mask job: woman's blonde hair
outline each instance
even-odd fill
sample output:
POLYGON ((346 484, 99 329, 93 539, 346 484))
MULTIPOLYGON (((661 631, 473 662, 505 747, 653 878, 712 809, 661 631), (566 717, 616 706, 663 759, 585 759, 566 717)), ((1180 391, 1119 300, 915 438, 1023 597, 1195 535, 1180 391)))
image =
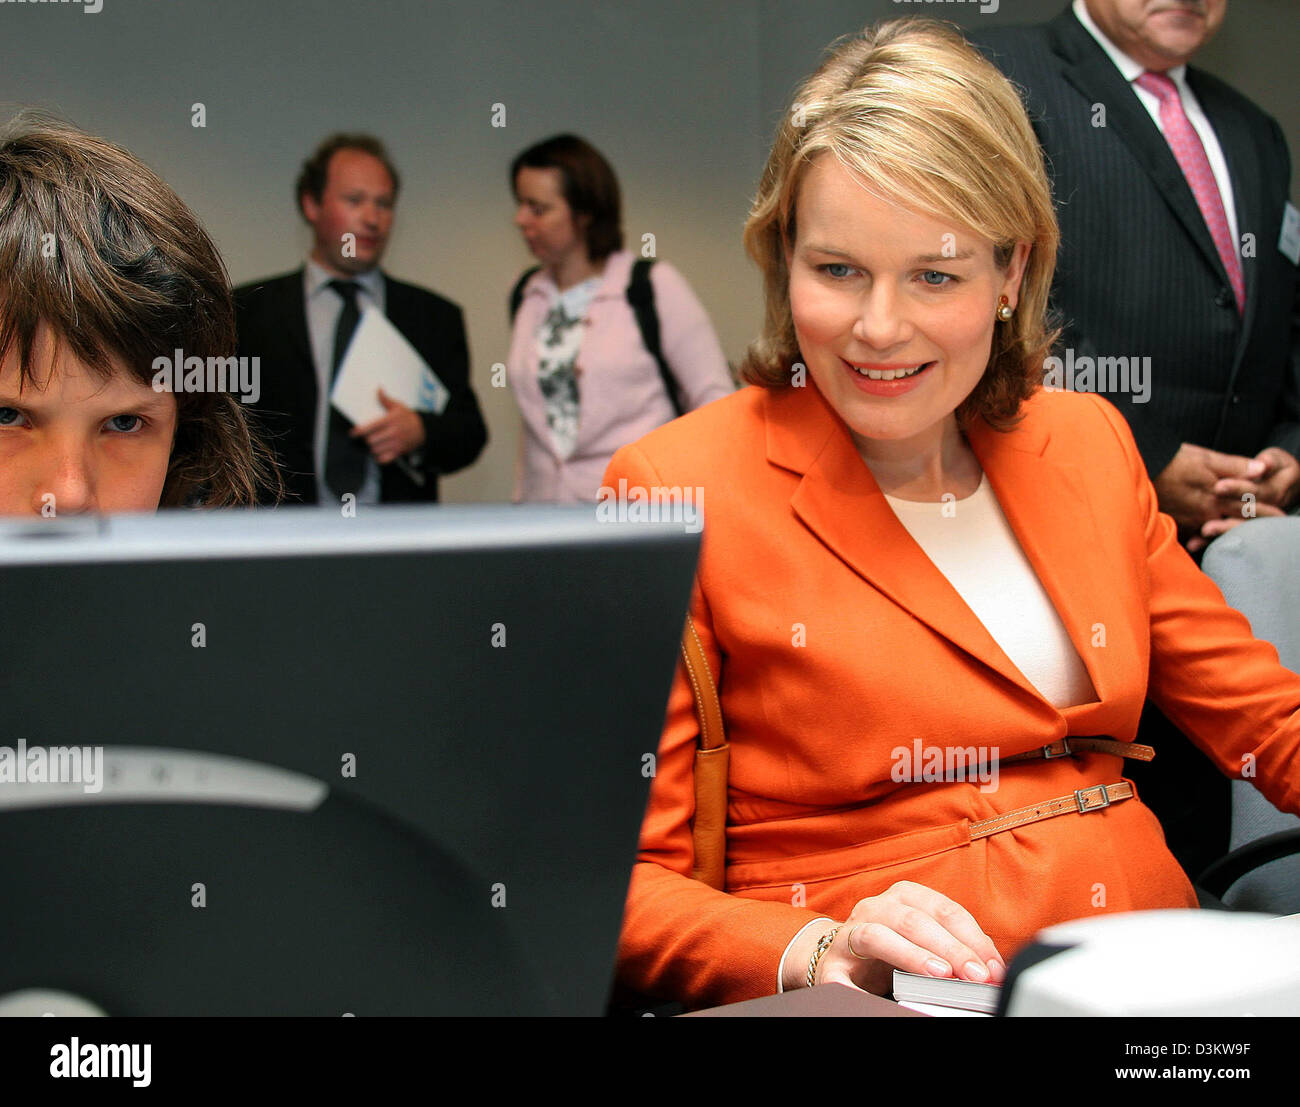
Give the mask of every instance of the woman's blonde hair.
POLYGON ((996 326, 988 365, 981 381, 956 411, 963 422, 976 415, 1002 430, 1014 425, 1020 405, 1041 383, 1042 363, 1057 335, 1047 324, 1047 306, 1059 235, 1041 152, 1020 98, 1007 79, 964 40, 955 27, 928 19, 910 18, 886 22, 834 41, 816 72, 801 85, 775 139, 744 233, 745 248, 763 271, 766 303, 764 327, 740 371, 745 381, 774 389, 789 386, 793 364, 801 360, 790 307, 787 253, 796 240, 795 211, 800 182, 814 158, 829 152, 886 202, 968 228, 993 242, 996 264, 1005 269, 1018 241, 1032 244, 1013 319, 996 326))

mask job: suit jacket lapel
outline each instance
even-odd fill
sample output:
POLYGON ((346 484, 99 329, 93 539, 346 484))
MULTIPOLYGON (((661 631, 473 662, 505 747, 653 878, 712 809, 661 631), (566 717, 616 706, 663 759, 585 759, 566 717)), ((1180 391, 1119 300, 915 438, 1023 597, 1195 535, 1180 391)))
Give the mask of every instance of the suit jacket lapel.
POLYGON ((1106 571, 1106 565, 1090 536, 1098 534, 1101 521, 1087 474, 1049 449, 1050 435, 1042 423, 1031 416, 1011 432, 996 432, 980 419, 970 430, 968 438, 1015 536, 1048 595, 1088 673, 1099 700, 1104 700, 1117 687, 1117 675, 1108 672, 1104 663, 1116 653, 1095 648, 1092 639, 1096 624, 1119 628, 1125 619, 1106 571))
POLYGON ((1166 140, 1136 94, 1105 52, 1073 15, 1069 10, 1052 23, 1054 48, 1064 61, 1063 76, 1080 91, 1089 104, 1104 104, 1106 113, 1105 127, 1121 139, 1153 181, 1159 193, 1226 286, 1229 282, 1223 264, 1189 185, 1166 140))
POLYGON ((407 295, 407 290, 383 273, 385 304, 385 315, 402 334, 415 346, 420 331, 417 323, 420 317, 418 312, 407 295))
MULTIPOLYGON (((812 384, 805 388, 767 394, 768 456, 770 462, 804 475, 790 503, 800 519, 838 557, 866 581, 926 625, 1036 699, 1043 698, 1005 654, 982 623, 895 516, 844 426, 812 384)), ((1105 608, 1091 606, 1094 599, 1105 595, 1104 582, 1097 579, 1077 538, 1090 532, 1094 520, 1077 518, 1080 503, 1087 503, 1079 472, 1042 457, 1048 438, 1041 429, 1023 428, 1004 434, 981 425, 969 439, 1011 526, 1067 628, 1101 699, 1112 682, 1096 661, 1097 650, 1089 649, 1087 627, 1106 618, 1105 608)))
POLYGON ((297 356, 306 360, 308 364, 314 364, 307 326, 304 284, 304 269, 300 268, 293 275, 293 279, 286 284, 285 322, 287 338, 294 352, 297 356))

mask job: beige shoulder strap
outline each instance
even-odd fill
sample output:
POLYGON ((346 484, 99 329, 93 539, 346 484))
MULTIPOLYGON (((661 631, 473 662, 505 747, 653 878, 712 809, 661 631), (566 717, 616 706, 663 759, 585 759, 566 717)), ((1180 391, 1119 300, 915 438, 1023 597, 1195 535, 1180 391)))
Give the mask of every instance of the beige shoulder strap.
POLYGON ((683 662, 693 690, 700 727, 700 732, 695 764, 695 814, 692 827, 694 846, 694 878, 720 890, 725 888, 727 783, 729 746, 726 741, 719 697, 714 679, 693 621, 688 614, 682 641, 683 662))

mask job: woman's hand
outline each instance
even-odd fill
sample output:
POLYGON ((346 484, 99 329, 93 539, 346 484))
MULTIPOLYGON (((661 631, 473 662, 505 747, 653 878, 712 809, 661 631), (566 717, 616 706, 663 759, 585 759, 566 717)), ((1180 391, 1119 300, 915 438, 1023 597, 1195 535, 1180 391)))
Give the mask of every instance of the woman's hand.
MULTIPOLYGON (((892 973, 895 968, 917 974, 999 984, 1006 978, 1005 963, 991 939, 985 935, 968 911, 941 893, 918 884, 904 881, 895 884, 881 895, 859 900, 817 965, 816 983, 840 982, 884 996, 892 991, 892 973)), ((813 928, 786 960, 786 988, 805 984, 809 959, 825 929, 813 928)))

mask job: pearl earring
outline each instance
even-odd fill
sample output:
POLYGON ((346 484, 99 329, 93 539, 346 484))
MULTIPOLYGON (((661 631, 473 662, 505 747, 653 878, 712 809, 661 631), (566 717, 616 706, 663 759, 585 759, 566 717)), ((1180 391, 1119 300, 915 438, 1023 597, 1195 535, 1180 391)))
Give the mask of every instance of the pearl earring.
POLYGON ((1008 297, 1005 294, 1000 297, 999 305, 996 310, 996 316, 998 320, 1004 323, 1010 321, 1014 313, 1014 309, 1010 306, 1008 297))

